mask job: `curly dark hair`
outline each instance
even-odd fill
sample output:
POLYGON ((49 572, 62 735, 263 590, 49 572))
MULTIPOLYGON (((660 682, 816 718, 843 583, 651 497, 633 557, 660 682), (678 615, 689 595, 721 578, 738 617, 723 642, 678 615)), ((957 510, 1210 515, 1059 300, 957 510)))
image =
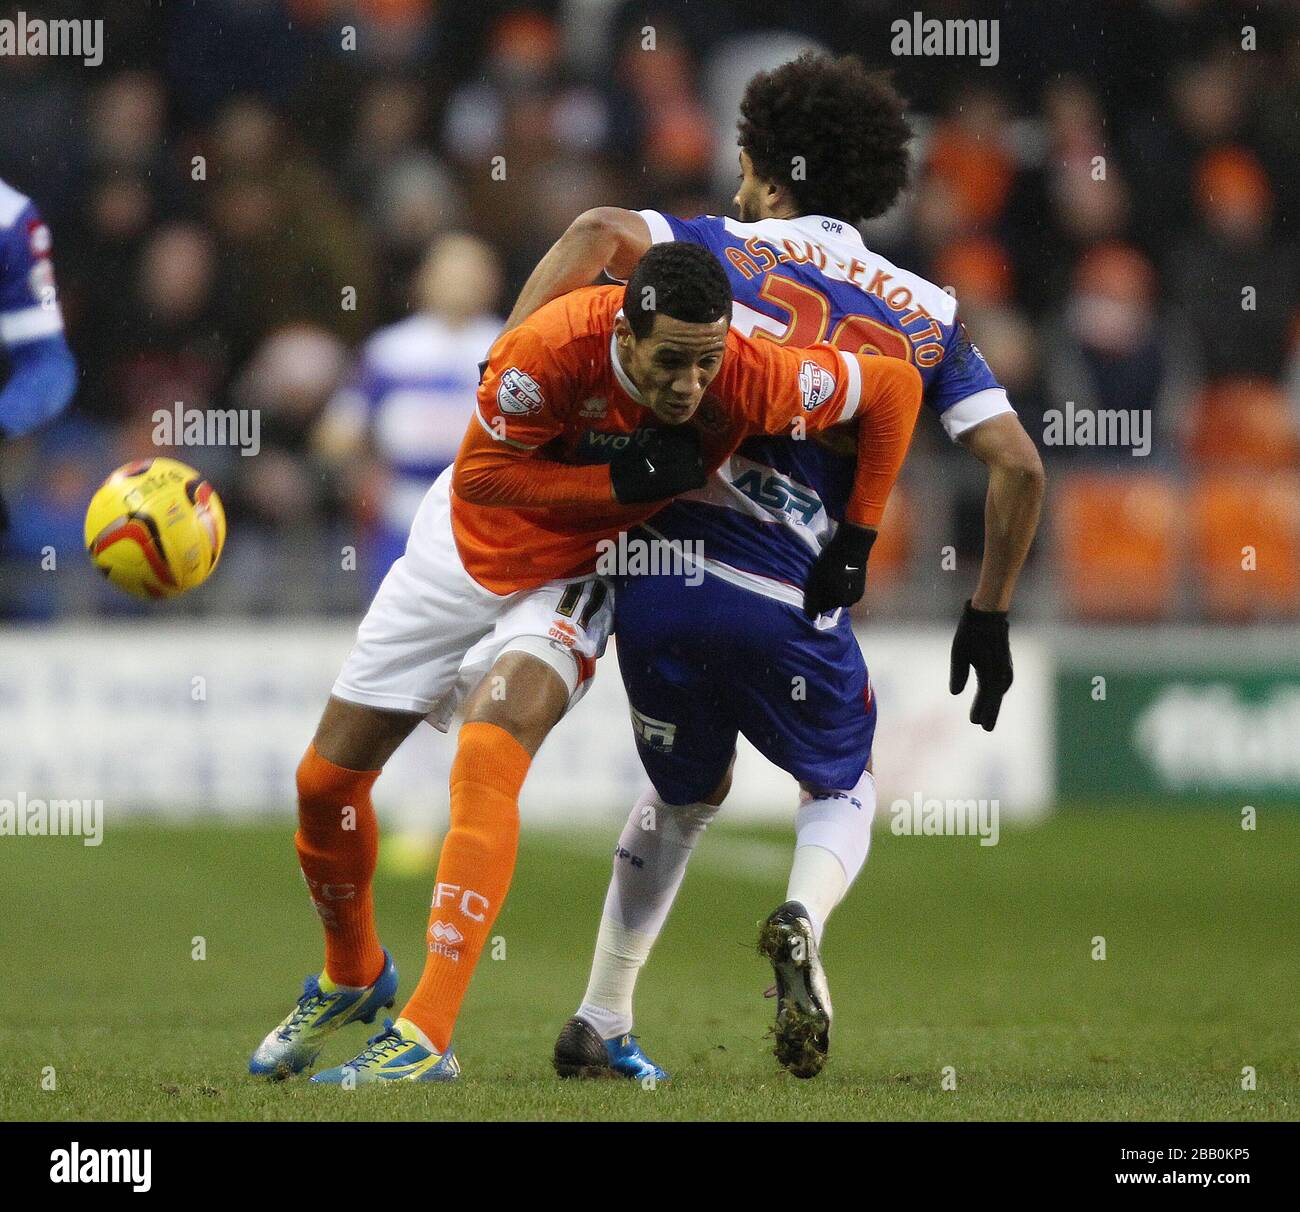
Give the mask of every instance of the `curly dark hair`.
POLYGON ((707 324, 731 315, 732 293, 728 278, 719 261, 708 249, 698 244, 676 241, 652 245, 637 263, 626 286, 623 310, 634 335, 639 339, 649 335, 658 313, 684 322, 707 324))
POLYGON ((801 214, 822 214, 856 223, 880 215, 890 208, 907 183, 909 166, 908 145, 912 135, 902 100, 885 75, 869 73, 860 60, 850 54, 839 58, 808 52, 770 71, 757 73, 748 83, 740 108, 739 145, 749 154, 759 179, 788 187, 801 214), (803 173, 793 172, 796 157, 803 157, 803 173))

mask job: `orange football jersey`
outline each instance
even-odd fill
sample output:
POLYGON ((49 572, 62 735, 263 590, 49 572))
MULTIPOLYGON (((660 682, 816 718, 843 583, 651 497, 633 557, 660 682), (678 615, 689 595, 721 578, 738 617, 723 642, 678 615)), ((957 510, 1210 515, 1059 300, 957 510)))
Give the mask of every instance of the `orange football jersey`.
MULTIPOLYGON (((650 518, 665 502, 621 506, 613 497, 608 463, 611 455, 633 441, 637 429, 662 424, 641 403, 614 350, 614 322, 622 307, 623 286, 582 288, 547 304, 494 343, 478 394, 477 408, 459 452, 452 481, 452 527, 465 570, 490 591, 505 593, 592 571, 599 543, 650 518)), ((859 467, 849 519, 863 525, 876 525, 907 448, 921 397, 921 377, 911 365, 897 359, 847 354, 826 343, 803 350, 749 339, 731 330, 718 373, 689 423, 699 431, 706 470, 712 472, 749 436, 817 431, 859 417, 859 467)))

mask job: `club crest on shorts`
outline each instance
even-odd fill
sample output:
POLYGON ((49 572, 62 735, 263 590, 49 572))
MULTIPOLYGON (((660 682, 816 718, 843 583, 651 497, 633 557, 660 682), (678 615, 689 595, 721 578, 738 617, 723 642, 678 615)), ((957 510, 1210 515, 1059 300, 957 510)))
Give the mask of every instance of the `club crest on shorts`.
POLYGON ((677 728, 676 724, 652 718, 629 705, 634 732, 647 748, 666 754, 671 753, 674 746, 677 728))
POLYGON ((540 410, 544 401, 542 393, 536 382, 527 374, 517 368, 511 367, 502 374, 496 398, 501 413, 512 415, 524 415, 534 413, 540 410))
POLYGON ((812 411, 832 396, 836 385, 834 376, 819 364, 811 360, 805 360, 801 365, 798 375, 802 406, 805 411, 812 411))

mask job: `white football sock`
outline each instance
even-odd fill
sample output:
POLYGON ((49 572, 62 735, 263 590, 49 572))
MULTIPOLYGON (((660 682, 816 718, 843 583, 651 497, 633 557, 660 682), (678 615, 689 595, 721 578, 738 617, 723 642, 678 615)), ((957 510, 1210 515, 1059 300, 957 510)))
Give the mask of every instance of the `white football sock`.
POLYGON ((637 978, 649 955, 657 935, 628 929, 605 914, 601 919, 588 987, 577 1014, 591 1024, 604 1039, 616 1038, 629 1032, 633 1023, 632 998, 637 978))
POLYGON ((857 785, 849 792, 824 792, 817 795, 801 792, 801 804, 796 816, 796 846, 787 892, 787 900, 799 901, 808 911, 816 942, 820 944, 826 920, 848 891, 865 863, 869 850, 876 800, 874 777, 865 771, 857 785))
POLYGON ((633 808, 619 840, 599 931, 588 986, 578 1013, 608 1039, 627 1033, 633 1024, 632 1000, 637 978, 661 929, 682 881, 693 846, 719 808, 704 803, 676 807, 664 804, 651 788, 646 790, 633 808))

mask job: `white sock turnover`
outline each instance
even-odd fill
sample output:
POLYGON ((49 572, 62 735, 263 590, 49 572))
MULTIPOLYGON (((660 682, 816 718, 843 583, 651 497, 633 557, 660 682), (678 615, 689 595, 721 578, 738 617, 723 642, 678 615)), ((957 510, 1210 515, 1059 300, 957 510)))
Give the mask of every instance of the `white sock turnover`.
POLYGON ((608 1039, 628 1033, 633 1023, 632 1004, 635 984, 679 890, 692 849, 718 808, 700 803, 678 807, 664 804, 651 788, 646 790, 633 808, 618 842, 588 986, 578 1013, 608 1039))

